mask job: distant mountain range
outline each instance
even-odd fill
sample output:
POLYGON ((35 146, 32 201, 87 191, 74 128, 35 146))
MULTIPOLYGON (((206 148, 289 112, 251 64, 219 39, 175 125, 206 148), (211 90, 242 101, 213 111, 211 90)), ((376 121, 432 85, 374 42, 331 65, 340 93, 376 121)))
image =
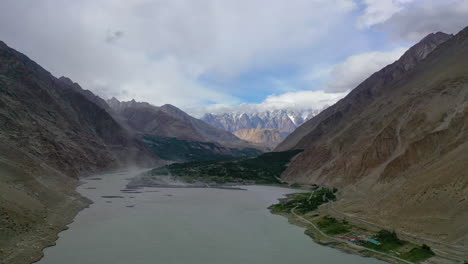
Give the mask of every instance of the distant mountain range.
POLYGON ((221 129, 216 128, 204 122, 189 115, 173 105, 168 104, 158 107, 145 102, 137 102, 134 100, 126 102, 120 102, 115 97, 107 101, 107 103, 117 116, 119 120, 123 122, 129 128, 138 132, 148 134, 167 137, 173 137, 186 140, 197 141, 203 141, 223 143, 229 145, 247 145, 246 143, 235 136, 231 133, 221 129))
POLYGON ((243 129, 275 129, 283 135, 287 135, 294 131, 299 126, 320 112, 320 110, 314 109, 305 109, 301 110, 289 109, 279 109, 277 110, 259 112, 234 112, 217 114, 209 113, 205 114, 201 119, 207 123, 224 130, 234 132, 243 129))
POLYGON ((263 147, 261 147, 240 139, 228 131, 216 128, 199 119, 193 117, 174 106, 169 104, 158 107, 145 102, 137 102, 133 100, 126 102, 121 102, 115 98, 106 101, 110 107, 110 111, 116 119, 120 123, 130 131, 141 136, 153 152, 164 159, 180 161, 184 161, 214 159, 231 157, 254 156, 260 154, 263 147))
POLYGON ((335 204, 336 209, 388 228, 415 234, 464 247, 468 245, 468 45, 468 27, 454 36, 440 32, 429 35, 412 47, 398 60, 370 76, 343 99, 306 122, 286 138, 274 151, 283 151, 297 149, 304 149, 289 165, 281 177, 290 182, 328 185, 340 189, 340 199, 335 204))

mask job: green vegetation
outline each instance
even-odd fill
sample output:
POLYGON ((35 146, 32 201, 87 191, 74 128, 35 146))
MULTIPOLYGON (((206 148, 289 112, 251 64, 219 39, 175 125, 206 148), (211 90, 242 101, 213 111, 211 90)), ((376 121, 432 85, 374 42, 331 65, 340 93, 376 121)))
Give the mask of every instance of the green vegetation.
MULTIPOLYGON (((372 249, 392 255, 397 256, 403 259, 414 262, 421 262, 435 255, 429 246, 423 244, 421 247, 414 245, 407 241, 400 240, 395 231, 381 230, 375 234, 372 238, 378 242, 374 243, 359 239, 363 237, 368 237, 368 230, 362 237, 362 229, 351 224, 345 219, 342 220, 326 215, 316 222, 318 229, 330 236, 348 235, 350 239, 355 238, 354 242, 366 247, 372 249), (408 251, 407 248, 413 248, 408 251)), ((290 195, 289 198, 282 201, 278 204, 272 205, 270 208, 273 213, 289 213, 294 207, 296 213, 304 214, 316 210, 320 205, 332 200, 336 199, 335 194, 337 191, 336 187, 332 189, 322 188, 314 192, 308 193, 301 193, 290 195)), ((314 229, 310 228, 305 233, 314 233, 314 229)), ((316 214, 312 217, 317 217, 320 215, 316 214)))
POLYGON ((407 242, 404 241, 399 239, 394 231, 382 230, 381 229, 374 237, 374 239, 380 242, 382 244, 378 245, 377 245, 367 241, 363 242, 361 242, 362 245, 369 248, 380 251, 385 252, 396 250, 402 246, 407 242))
POLYGON ((424 244, 420 247, 414 248, 407 252, 401 255, 401 258, 414 262, 420 262, 425 260, 435 255, 435 254, 431 249, 430 247, 424 244))
POLYGON ((256 149, 250 148, 240 149, 223 147, 215 143, 209 142, 200 142, 183 140, 169 137, 160 137, 148 135, 144 135, 143 138, 144 142, 149 146, 150 150, 164 160, 181 161, 210 160, 218 160, 239 157, 254 157, 260 155, 262 152, 256 149))
POLYGON ((149 173, 152 175, 169 175, 182 177, 183 180, 190 182, 200 181, 204 182, 227 183, 248 183, 263 184, 280 183, 279 177, 286 168, 288 161, 303 150, 293 150, 284 152, 274 152, 266 153, 254 158, 247 158, 226 160, 210 161, 196 161, 184 163, 177 163, 154 169, 149 173))
POLYGON ((311 211, 315 210, 322 204, 327 202, 331 200, 335 200, 336 197, 332 189, 323 188, 311 193, 301 193, 293 195, 292 198, 278 204, 272 205, 272 210, 278 212, 288 212, 295 207, 296 212, 299 213, 304 214, 311 211))
POLYGON ((340 221, 339 221, 335 218, 328 216, 324 216, 317 224, 317 226, 324 232, 329 235, 335 235, 344 234, 350 232, 351 228, 349 224, 346 220, 340 221))
MULTIPOLYGON (((407 241, 400 240, 395 231, 381 230, 371 237, 378 242, 373 243, 362 239, 369 236, 370 231, 366 231, 349 223, 346 219, 340 220, 330 216, 326 215, 320 218, 318 212, 312 216, 317 217, 318 221, 316 222, 317 228, 328 235, 343 238, 339 235, 345 235, 353 242, 371 249, 393 255, 412 262, 421 262, 435 255, 435 254, 428 245, 417 246, 407 241), (411 250, 407 251, 410 247, 411 250)), ((285 199, 278 204, 272 205, 270 208, 273 213, 289 213, 294 207, 296 213, 306 214, 317 209, 320 205, 336 198, 335 194, 337 191, 336 187, 332 189, 322 188, 310 193, 299 193, 290 195, 288 199, 285 199)), ((305 232, 315 237, 314 233, 315 228, 310 228, 305 232)))

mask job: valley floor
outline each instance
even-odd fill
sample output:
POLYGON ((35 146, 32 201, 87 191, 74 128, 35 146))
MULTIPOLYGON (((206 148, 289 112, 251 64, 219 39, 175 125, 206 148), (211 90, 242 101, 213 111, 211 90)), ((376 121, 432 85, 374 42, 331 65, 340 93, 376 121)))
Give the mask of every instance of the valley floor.
MULTIPOLYGON (((373 237, 381 227, 364 224, 357 219, 350 218, 333 208, 332 202, 335 198, 335 190, 323 188, 311 193, 294 194, 283 200, 280 204, 270 207, 272 213, 287 217, 290 223, 306 228, 305 233, 317 243, 338 249, 347 253, 376 258, 391 263, 438 263, 445 264, 466 263, 466 256, 457 254, 444 247, 438 247, 432 243, 427 243, 437 255, 429 257, 423 255, 427 252, 415 252, 410 257, 409 252, 413 249, 421 250, 420 242, 405 238, 404 246, 382 252, 348 239, 357 236, 373 237), (296 195, 302 195, 303 201, 308 200, 308 207, 299 208, 293 203, 296 195), (321 219, 338 219, 337 223, 328 227, 321 226, 321 219), (411 262, 411 258, 417 259, 411 262)), ((43 249, 55 245, 59 233, 67 228, 77 214, 91 203, 91 201, 78 195, 71 195, 56 207, 48 209, 48 214, 43 220, 42 224, 36 226, 29 232, 21 235, 0 250, 0 264, 20 264, 33 263, 43 258, 43 249)), ((226 189, 240 189, 230 185, 220 184, 206 187, 226 189)), ((187 187, 165 182, 166 186, 158 187, 187 187)), ((199 188, 204 186, 194 186, 199 188)), ((123 193, 130 194, 134 192, 123 193)))

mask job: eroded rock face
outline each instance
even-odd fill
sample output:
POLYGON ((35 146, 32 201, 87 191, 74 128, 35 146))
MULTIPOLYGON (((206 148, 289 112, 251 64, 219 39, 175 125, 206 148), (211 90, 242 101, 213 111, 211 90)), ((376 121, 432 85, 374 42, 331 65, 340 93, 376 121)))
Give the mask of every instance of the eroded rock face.
POLYGON ((137 102, 133 100, 126 102, 121 102, 114 98, 107 101, 122 124, 128 127, 137 133, 148 134, 155 136, 167 137, 171 137, 185 140, 203 142, 215 142, 225 146, 234 147, 251 147, 253 146, 235 136, 231 133, 214 127, 199 119, 192 117, 175 106, 168 104, 158 107, 145 102, 137 102))
POLYGON ((4 46, 0 50, 0 99, 2 107, 0 111, 0 135, 2 139, 2 144, 15 146, 27 155, 32 155, 56 169, 67 174, 75 177, 82 174, 112 167, 124 162, 130 150, 144 150, 112 117, 106 110, 88 98, 95 97, 91 92, 82 90, 80 86, 67 79, 57 79, 48 72, 22 54, 4 46))
POLYGON ((42 248, 56 239, 56 235, 87 202, 74 192, 77 177, 130 164, 149 164, 158 159, 151 155, 144 145, 121 127, 105 109, 103 100, 66 78, 57 79, 44 69, 24 55, 10 48, 0 40, 0 234, 0 258, 8 263, 27 263, 38 258, 42 248))
POLYGON ((234 135, 242 139, 268 148, 268 149, 272 149, 278 145, 284 138, 284 137, 278 130, 274 129, 243 129, 234 132, 234 135))
POLYGON ((455 36, 439 33, 429 35, 410 49, 397 61, 369 77, 342 100, 305 123, 282 142, 275 150, 306 149, 290 165, 283 175, 284 179, 294 182, 319 183, 336 186, 342 190, 343 199, 336 206, 346 211, 393 228, 466 245, 468 241, 467 233, 459 230, 467 230, 468 206, 468 128, 468 37, 467 28, 455 36))

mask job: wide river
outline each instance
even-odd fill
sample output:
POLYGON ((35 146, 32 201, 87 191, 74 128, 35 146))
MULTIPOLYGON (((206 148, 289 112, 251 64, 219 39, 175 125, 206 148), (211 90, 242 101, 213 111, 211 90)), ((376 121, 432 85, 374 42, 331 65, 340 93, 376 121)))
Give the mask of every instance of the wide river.
POLYGON ((247 191, 206 188, 143 188, 140 193, 122 193, 128 180, 134 173, 123 172, 98 176, 102 179, 86 180, 77 190, 95 202, 90 207, 80 212, 68 230, 61 232, 56 246, 45 249, 45 256, 38 264, 210 264, 258 264, 315 263, 319 264, 332 263, 362 264, 383 263, 377 260, 344 253, 338 250, 316 244, 304 234, 304 229, 288 223, 286 218, 269 213, 267 207, 294 190, 284 188, 261 186, 249 186, 247 191), (124 198, 105 198, 101 196, 120 196, 124 198))

